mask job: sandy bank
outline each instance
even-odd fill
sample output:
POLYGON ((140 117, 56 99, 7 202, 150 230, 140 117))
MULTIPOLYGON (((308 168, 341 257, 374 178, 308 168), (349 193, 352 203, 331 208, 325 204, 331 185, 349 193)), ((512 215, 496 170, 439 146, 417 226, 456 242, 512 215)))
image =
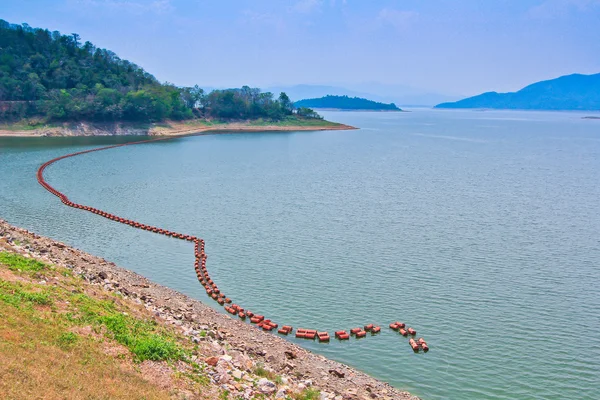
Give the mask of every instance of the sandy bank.
POLYGON ((48 238, 42 237, 11 225, 0 219, 0 244, 43 261, 67 268, 90 284, 109 292, 118 292, 124 299, 143 305, 162 324, 173 326, 185 333, 194 342, 199 344, 205 358, 211 356, 227 361, 211 366, 207 359, 206 367, 214 384, 227 387, 232 393, 243 393, 236 388, 235 374, 242 373, 244 368, 236 367, 235 359, 243 359, 255 365, 262 365, 283 377, 290 390, 298 390, 310 385, 321 390, 321 399, 418 399, 405 392, 400 391, 361 372, 342 364, 310 352, 273 334, 262 331, 253 326, 220 313, 200 302, 168 288, 154 283, 139 275, 119 267, 112 263, 48 238), (209 334, 204 336, 197 335, 200 330, 209 330, 209 334))
POLYGON ((60 136, 123 136, 127 135, 142 136, 164 136, 187 135, 202 133, 253 132, 276 131, 311 131, 334 130, 349 130, 358 128, 347 125, 318 120, 300 120, 297 124, 291 123, 265 123, 261 121, 247 121, 226 123, 200 120, 183 122, 177 121, 170 121, 154 124, 116 123, 67 123, 55 126, 48 126, 32 129, 21 129, 17 126, 0 126, 0 136, 7 137, 37 137, 60 136))

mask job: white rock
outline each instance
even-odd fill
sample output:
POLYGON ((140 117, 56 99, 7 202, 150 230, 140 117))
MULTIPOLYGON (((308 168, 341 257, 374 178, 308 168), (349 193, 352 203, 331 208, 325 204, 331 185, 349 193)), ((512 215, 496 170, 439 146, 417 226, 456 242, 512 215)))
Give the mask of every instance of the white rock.
POLYGON ((234 370, 232 373, 232 376, 236 379, 241 379, 243 375, 243 373, 242 372, 238 370, 234 370))
POLYGON ((276 385, 272 382, 265 378, 261 378, 258 382, 258 388, 261 393, 268 394, 275 392, 276 388, 276 385))

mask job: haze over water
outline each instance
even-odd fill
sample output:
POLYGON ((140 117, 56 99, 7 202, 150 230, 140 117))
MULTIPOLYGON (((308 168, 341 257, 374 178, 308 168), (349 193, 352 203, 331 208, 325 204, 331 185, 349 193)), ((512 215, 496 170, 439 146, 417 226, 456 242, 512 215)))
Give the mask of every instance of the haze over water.
MULTIPOLYGON (((426 399, 597 399, 600 389, 600 122, 582 119, 580 113, 443 111, 417 110, 411 113, 324 113, 326 118, 363 128, 356 131, 214 135, 191 137, 94 153, 61 161, 47 170, 48 181, 75 201, 149 224, 205 238, 209 272, 223 291, 244 307, 267 315, 277 322, 332 331, 374 322, 383 326, 380 336, 326 345, 288 338, 305 347, 351 365, 426 399), (430 353, 414 355, 406 340, 386 327, 393 320, 405 321, 429 342, 430 353)), ((36 183, 35 172, 44 161, 71 151, 138 138, 62 138, 0 139, 0 218, 88 251, 201 300, 207 299, 194 275, 192 246, 128 227, 64 206, 36 183)))

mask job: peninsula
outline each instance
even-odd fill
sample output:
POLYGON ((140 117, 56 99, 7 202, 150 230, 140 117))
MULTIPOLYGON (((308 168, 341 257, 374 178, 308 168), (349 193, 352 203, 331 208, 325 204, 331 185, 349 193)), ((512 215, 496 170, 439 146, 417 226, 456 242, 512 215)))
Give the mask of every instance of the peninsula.
POLYGON ((299 110, 306 107, 321 109, 354 110, 352 111, 403 111, 393 103, 388 104, 357 97, 341 96, 328 95, 320 98, 306 99, 298 101, 294 104, 299 110))
POLYGON ((32 28, 28 24, 16 25, 0 19, 0 46, 2 53, 0 60, 0 135, 21 135, 138 134, 181 134, 205 131, 256 130, 305 130, 348 129, 352 127, 325 121, 313 110, 306 108, 297 109, 286 93, 275 94, 246 86, 239 88, 212 91, 206 94, 198 85, 191 87, 180 87, 167 83, 161 83, 153 76, 137 65, 122 59, 109 50, 97 48, 90 42, 81 43, 79 34, 64 35, 44 29, 32 28))
POLYGON ((455 102, 438 104, 435 108, 446 109, 453 109, 472 108, 538 110, 600 110, 600 73, 591 75, 574 74, 560 77, 555 79, 538 82, 530 85, 516 92, 505 93, 489 92, 455 102))

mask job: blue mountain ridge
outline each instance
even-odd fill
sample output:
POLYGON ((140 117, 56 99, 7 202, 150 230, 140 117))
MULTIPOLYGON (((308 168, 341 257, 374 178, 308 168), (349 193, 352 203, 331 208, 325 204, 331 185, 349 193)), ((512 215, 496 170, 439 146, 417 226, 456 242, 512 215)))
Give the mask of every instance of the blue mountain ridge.
POLYGON ((442 103, 434 107, 447 109, 470 108, 509 109, 536 110, 600 110, 600 73, 591 75, 575 74, 563 76, 555 79, 537 82, 526 87, 516 92, 503 93, 489 92, 454 102, 442 103))

